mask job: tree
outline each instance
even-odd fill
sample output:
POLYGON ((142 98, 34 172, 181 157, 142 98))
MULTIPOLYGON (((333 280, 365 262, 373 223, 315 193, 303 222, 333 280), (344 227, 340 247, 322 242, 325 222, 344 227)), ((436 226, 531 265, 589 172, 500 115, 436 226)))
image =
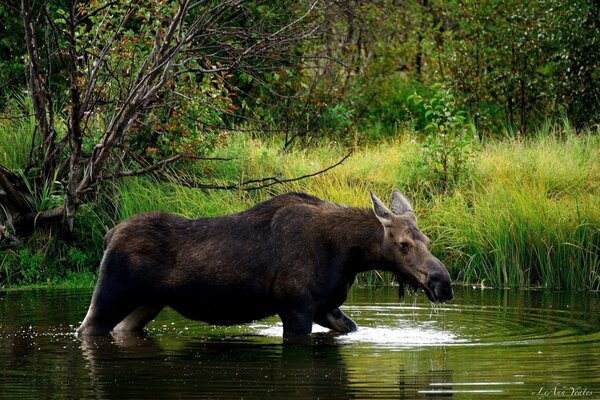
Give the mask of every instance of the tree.
POLYGON ((4 0, 0 5, 0 38, 0 91, 14 89, 25 82, 24 75, 25 67, 20 58, 25 52, 25 47, 23 39, 23 27, 22 20, 19 15, 19 6, 17 0, 4 0))
POLYGON ((36 122, 28 164, 22 174, 15 174, 0 165, 0 197, 7 219, 19 236, 26 236, 39 226, 57 223, 72 230, 74 216, 81 204, 90 199, 103 183, 122 177, 161 171, 179 160, 204 158, 208 143, 217 136, 225 115, 233 110, 230 74, 244 72, 251 75, 259 68, 277 66, 294 44, 313 37, 319 28, 318 9, 329 5, 318 1, 249 2, 242 0, 144 0, 140 1, 94 0, 47 1, 40 3, 22 0, 22 15, 27 53, 28 84, 36 122), (63 197, 59 204, 45 204, 43 209, 27 199, 50 187, 63 197), (67 92, 63 94, 49 84, 52 72, 58 68, 65 74, 67 92), (60 112, 66 121, 66 126, 56 125, 56 103, 62 99, 65 103, 60 112), (45 35, 40 36, 37 24, 42 21, 45 35))
POLYGON ((576 128, 592 125, 600 122, 600 99, 598 90, 600 57, 600 7, 597 2, 586 0, 569 1, 549 0, 528 2, 517 0, 505 1, 467 1, 458 3, 447 11, 451 29, 444 35, 443 50, 436 55, 446 67, 445 81, 464 98, 465 103, 480 130, 493 130, 503 126, 512 128, 517 134, 523 135, 550 118, 567 117, 576 128))

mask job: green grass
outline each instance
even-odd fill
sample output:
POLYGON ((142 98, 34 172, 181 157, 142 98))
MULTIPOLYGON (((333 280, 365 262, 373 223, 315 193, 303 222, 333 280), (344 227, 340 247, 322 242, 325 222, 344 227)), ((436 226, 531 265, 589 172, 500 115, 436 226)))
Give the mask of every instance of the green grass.
POLYGON ((557 288, 600 289, 600 146, 597 136, 569 136, 563 139, 548 135, 523 143, 497 143, 489 147, 480 155, 476 174, 468 187, 462 188, 449 197, 441 197, 434 202, 428 220, 437 221, 434 225, 437 236, 436 248, 443 252, 455 275, 466 282, 481 281, 493 286, 514 287, 539 286, 557 288))
POLYGON ((70 271, 65 275, 58 278, 47 279, 46 281, 37 281, 34 283, 27 283, 29 284, 20 283, 17 285, 12 285, 1 287, 4 290, 20 290, 43 289, 51 288, 54 289, 93 289, 95 286, 97 278, 95 273, 92 271, 84 271, 76 272, 70 271))
MULTIPOLYGON (((454 278, 467 283, 477 283, 498 287, 534 287, 600 289, 600 139, 592 133, 580 135, 560 130, 560 135, 550 132, 522 142, 490 142, 475 157, 473 170, 449 193, 433 192, 418 185, 418 172, 411 168, 419 154, 419 145, 410 138, 369 145, 355 151, 353 156, 337 168, 314 178, 290 183, 255 192, 231 191, 206 191, 182 187, 174 183, 157 182, 147 178, 137 178, 124 181, 121 186, 119 208, 123 219, 137 212, 156 209, 171 211, 189 217, 221 215, 245 209, 273 195, 292 190, 307 192, 332 201, 360 207, 370 207, 368 191, 373 189, 382 197, 387 197, 392 187, 397 187, 408 194, 416 209, 421 229, 433 239, 432 251, 445 262, 454 278)), ((216 164, 204 163, 191 168, 192 173, 222 184, 236 183, 242 180, 270 176, 286 179, 322 170, 342 157, 346 149, 329 144, 290 152, 281 152, 281 144, 272 139, 262 140, 240 135, 231 139, 227 146, 218 150, 216 155, 234 157, 234 161, 216 164)), ((367 284, 387 284, 391 278, 385 274, 369 273, 360 278, 367 284)))
MULTIPOLYGON (((26 116, 21 116, 21 111, 16 111, 11 113, 5 113, 0 115, 0 142, 0 164, 10 169, 22 171, 28 163, 29 154, 32 144, 31 137, 35 127, 35 120, 33 114, 26 116)), ((25 103, 25 99, 15 97, 10 100, 6 108, 8 110, 25 110, 29 108, 25 103)))
MULTIPOLYGON (((535 287, 589 289, 600 290, 600 140, 598 132, 575 133, 567 124, 557 125, 548 124, 531 138, 520 142, 507 140, 486 142, 474 155, 473 165, 449 191, 442 192, 423 180, 424 175, 417 166, 422 149, 414 136, 406 132, 395 138, 355 148, 352 157, 333 170, 313 178, 274 186, 257 191, 192 189, 178 184, 175 179, 168 181, 147 177, 124 179, 104 197, 81 208, 76 223, 76 242, 64 243, 50 233, 40 232, 18 247, 4 247, 0 253, 0 285, 33 284, 40 282, 78 282, 71 273, 75 271, 83 276, 81 284, 86 285, 100 258, 102 236, 112 225, 136 213, 151 210, 163 210, 189 217, 222 215, 243 210, 274 195, 288 191, 304 191, 329 200, 353 206, 370 207, 369 190, 373 190, 386 200, 392 188, 396 187, 405 192, 413 202, 421 229, 433 239, 432 250, 448 267, 455 280, 498 287, 535 287)), ((232 161, 201 161, 180 166, 177 174, 193 176, 197 181, 230 186, 249 179, 268 177, 288 179, 325 169, 342 158, 349 150, 339 144, 322 142, 312 147, 283 151, 281 142, 273 138, 258 138, 243 134, 233 134, 212 154, 232 161)), ((0 162, 12 168, 22 166, 30 145, 31 120, 3 122, 4 133, 0 138, 0 162)), ((370 285, 389 284, 389 275, 372 272, 360 277, 361 282, 370 285)))

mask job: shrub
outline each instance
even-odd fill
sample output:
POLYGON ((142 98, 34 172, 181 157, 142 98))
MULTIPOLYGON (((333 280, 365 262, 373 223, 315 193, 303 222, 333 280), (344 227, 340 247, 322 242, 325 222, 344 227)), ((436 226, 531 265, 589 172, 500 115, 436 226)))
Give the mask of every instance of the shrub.
POLYGON ((408 98, 417 109, 421 109, 426 121, 424 129, 425 135, 421 157, 417 161, 415 167, 419 180, 427 185, 445 192, 456 185, 464 174, 472 167, 471 163, 476 142, 476 137, 473 126, 468 120, 465 112, 457 108, 454 96, 448 90, 437 87, 432 97, 427 98, 415 93, 408 98))

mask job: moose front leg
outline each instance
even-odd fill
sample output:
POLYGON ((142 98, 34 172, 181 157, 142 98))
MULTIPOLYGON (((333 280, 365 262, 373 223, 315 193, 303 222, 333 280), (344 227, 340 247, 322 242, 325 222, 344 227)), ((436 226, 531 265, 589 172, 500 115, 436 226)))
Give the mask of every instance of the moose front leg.
POLYGON ((284 338, 303 336, 310 335, 312 331, 312 313, 305 310, 289 309, 278 312, 283 324, 283 334, 284 338))
POLYGON ((279 307, 278 312, 283 324, 283 334, 284 338, 307 336, 312 333, 312 326, 315 309, 313 301, 311 296, 303 293, 295 296, 290 296, 279 307))
POLYGON ((315 316, 314 322, 322 326, 330 329, 340 333, 347 333, 355 331, 358 329, 356 323, 352 319, 347 316, 338 308, 337 308, 329 312, 320 313, 315 316))

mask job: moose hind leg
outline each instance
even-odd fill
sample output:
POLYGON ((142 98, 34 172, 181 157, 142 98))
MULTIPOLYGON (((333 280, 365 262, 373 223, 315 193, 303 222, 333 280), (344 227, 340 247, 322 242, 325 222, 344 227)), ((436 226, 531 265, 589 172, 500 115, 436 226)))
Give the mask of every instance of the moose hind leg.
POLYGON ((137 308, 116 325, 113 330, 119 332, 141 332, 146 325, 157 316, 164 307, 161 305, 144 305, 137 308))
POLYGON ((320 313, 315 316, 314 322, 322 326, 341 333, 347 333, 355 331, 358 329, 356 323, 352 319, 347 316, 338 308, 337 308, 332 311, 328 312, 320 313))
POLYGON ((106 273, 101 271, 99 279, 93 294, 87 314, 81 325, 77 330, 77 335, 88 336, 106 335, 120 322, 137 308, 143 304, 131 291, 128 285, 124 283, 120 276, 114 277, 107 279, 106 273), (121 282, 116 285, 115 282, 121 282))
POLYGON ((128 306, 126 302, 122 302, 117 299, 113 299, 101 301, 98 297, 103 297, 94 295, 86 316, 77 331, 77 336, 91 336, 106 335, 121 321, 130 313, 135 309, 135 306, 128 306))

